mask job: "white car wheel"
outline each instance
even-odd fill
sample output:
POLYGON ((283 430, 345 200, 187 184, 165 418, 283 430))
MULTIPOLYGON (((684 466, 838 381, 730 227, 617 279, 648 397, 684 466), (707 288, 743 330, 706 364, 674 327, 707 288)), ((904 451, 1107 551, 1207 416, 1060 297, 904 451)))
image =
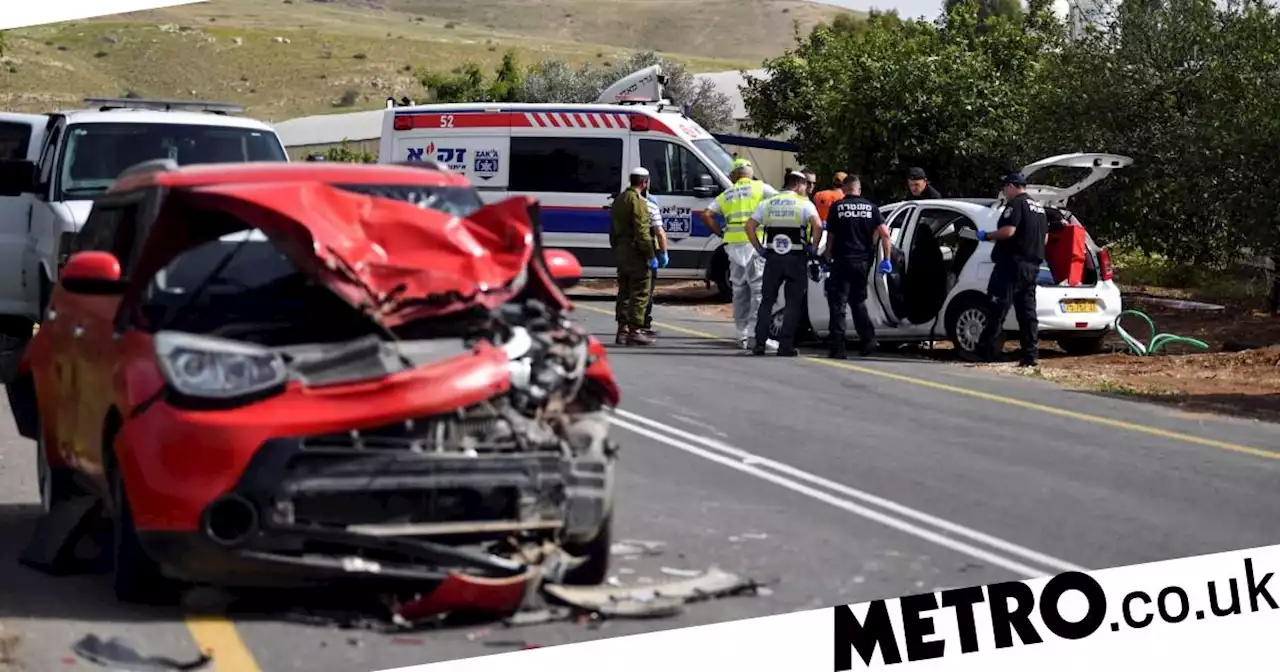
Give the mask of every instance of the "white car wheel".
POLYGON ((976 352, 982 333, 985 328, 987 316, 984 310, 974 306, 965 308, 957 315, 955 327, 955 343, 962 350, 966 352, 976 352))

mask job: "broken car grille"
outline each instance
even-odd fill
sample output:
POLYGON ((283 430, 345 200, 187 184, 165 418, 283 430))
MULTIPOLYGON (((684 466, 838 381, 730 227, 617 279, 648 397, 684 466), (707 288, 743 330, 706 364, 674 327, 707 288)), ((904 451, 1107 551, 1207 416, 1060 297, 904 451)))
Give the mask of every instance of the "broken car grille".
POLYGON ((492 404, 485 403, 445 415, 405 420, 373 428, 307 437, 301 440, 304 450, 351 449, 362 451, 402 450, 418 453, 487 453, 517 451, 521 447, 509 422, 499 416, 492 404))

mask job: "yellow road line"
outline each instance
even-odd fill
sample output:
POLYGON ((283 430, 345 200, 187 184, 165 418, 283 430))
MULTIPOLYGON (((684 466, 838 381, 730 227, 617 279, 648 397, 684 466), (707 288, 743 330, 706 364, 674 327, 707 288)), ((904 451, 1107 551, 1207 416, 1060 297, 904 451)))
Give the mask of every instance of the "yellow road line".
POLYGON ((199 615, 186 617, 186 624, 193 638, 200 649, 213 657, 213 667, 218 672, 262 672, 253 656, 239 635, 235 626, 230 620, 220 616, 199 615))
MULTIPOLYGON (((1267 459, 1280 460, 1280 452, 1267 450, 1154 427, 1030 402, 1019 399, 856 365, 843 361, 802 355, 801 359, 820 364, 905 383, 1040 412, 1082 422, 1205 446, 1267 459)), ((734 343, 731 339, 704 332, 655 321, 654 324, 667 330, 709 340, 734 343)), ((578 303, 577 307, 612 317, 612 312, 578 303)))

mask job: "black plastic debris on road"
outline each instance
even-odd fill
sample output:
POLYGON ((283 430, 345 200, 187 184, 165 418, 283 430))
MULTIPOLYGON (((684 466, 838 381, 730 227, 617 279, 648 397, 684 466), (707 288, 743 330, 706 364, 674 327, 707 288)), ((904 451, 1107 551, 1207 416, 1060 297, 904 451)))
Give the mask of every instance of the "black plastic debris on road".
POLYGON ((96 635, 90 633, 80 640, 72 647, 75 654, 81 658, 116 672, 183 672, 202 669, 212 661, 211 657, 203 653, 193 661, 183 662, 160 656, 144 656, 126 641, 119 638, 112 638, 104 641, 96 635))

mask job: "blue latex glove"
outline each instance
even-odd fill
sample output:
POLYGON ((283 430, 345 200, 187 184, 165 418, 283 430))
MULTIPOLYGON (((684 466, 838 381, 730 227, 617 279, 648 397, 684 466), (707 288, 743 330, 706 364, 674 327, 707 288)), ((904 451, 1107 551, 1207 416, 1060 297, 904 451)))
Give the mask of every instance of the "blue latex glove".
POLYGON ((893 268, 891 260, 885 259, 878 265, 878 269, 880 273, 884 274, 888 274, 892 272, 893 268))
POLYGON ((659 251, 658 254, 659 267, 664 268, 668 267, 669 263, 669 254, 665 251, 659 251))
POLYGON ((987 240, 987 232, 981 230, 977 230, 976 234, 979 241, 983 241, 987 240))
POLYGON ((655 257, 648 260, 648 268, 651 270, 656 270, 659 266, 659 262, 657 258, 655 257))
POLYGON ((761 248, 757 249, 757 253, 758 257, 762 260, 766 260, 766 254, 765 249, 761 248))

